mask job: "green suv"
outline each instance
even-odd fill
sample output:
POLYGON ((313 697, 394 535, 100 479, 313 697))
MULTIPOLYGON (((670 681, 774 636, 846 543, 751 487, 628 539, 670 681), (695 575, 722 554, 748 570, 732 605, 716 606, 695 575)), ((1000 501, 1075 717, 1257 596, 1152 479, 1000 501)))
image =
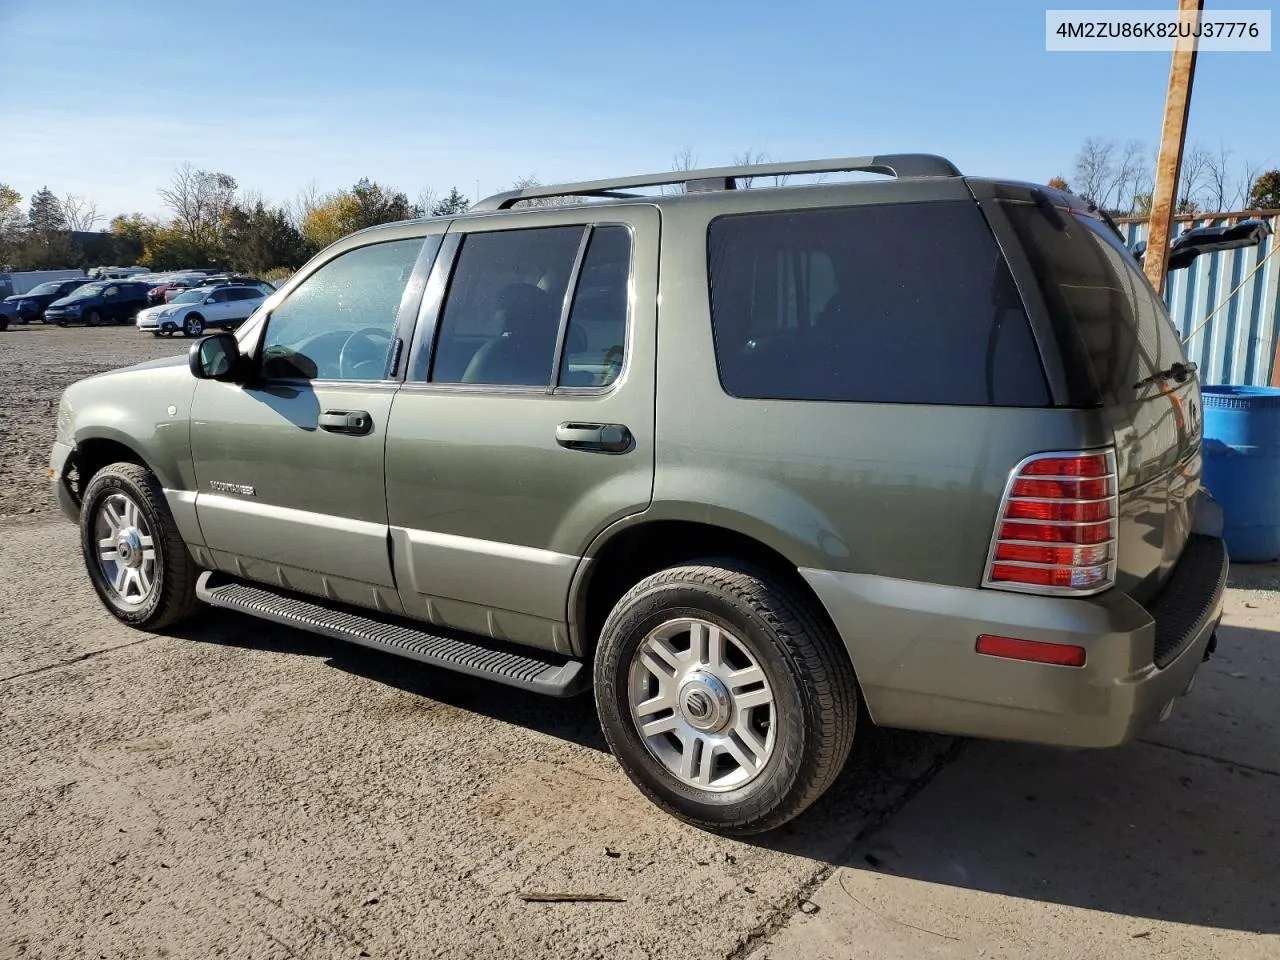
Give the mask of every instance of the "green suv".
POLYGON ((141 630, 168 629, 204 602, 552 696, 592 689, 608 744, 635 785, 667 811, 703 828, 741 835, 780 826, 818 798, 845 765, 859 717, 887 726, 1073 746, 1116 746, 1168 713, 1214 645, 1228 567, 1215 504, 1201 488, 1201 402, 1197 380, 1164 309, 1107 218, 1075 197, 1044 187, 963 176, 944 158, 896 155, 635 177, 502 193, 463 215, 371 227, 326 248, 268 299, 240 329, 195 342, 188 357, 145 363, 75 383, 63 396, 49 470, 57 500, 80 527, 88 575, 110 613, 141 630), (760 177, 865 170, 882 178, 760 188, 760 177))

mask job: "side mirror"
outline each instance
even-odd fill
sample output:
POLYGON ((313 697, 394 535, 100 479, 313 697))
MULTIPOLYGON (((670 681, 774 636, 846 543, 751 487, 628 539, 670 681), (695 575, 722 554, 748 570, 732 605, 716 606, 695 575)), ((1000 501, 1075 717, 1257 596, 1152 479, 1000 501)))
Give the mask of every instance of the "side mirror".
POLYGON ((189 367, 193 376, 199 379, 229 380, 233 378, 240 364, 241 359, 236 338, 232 334, 223 332, 204 337, 191 346, 189 354, 189 367))
POLYGON ((207 306, 209 304, 213 304, 216 302, 216 298, 213 296, 208 296, 204 302, 207 306))

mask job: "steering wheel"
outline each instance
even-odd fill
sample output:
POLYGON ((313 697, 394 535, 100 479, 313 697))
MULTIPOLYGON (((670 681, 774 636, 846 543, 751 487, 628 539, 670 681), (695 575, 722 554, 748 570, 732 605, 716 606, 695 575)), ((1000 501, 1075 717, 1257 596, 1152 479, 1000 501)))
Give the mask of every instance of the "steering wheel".
POLYGON ((365 327, 350 334, 343 343, 338 357, 340 377, 344 379, 366 379, 358 375, 360 368, 370 364, 385 363, 392 339, 392 333, 380 327, 365 327), (375 338, 381 338, 387 342, 380 347, 375 338))

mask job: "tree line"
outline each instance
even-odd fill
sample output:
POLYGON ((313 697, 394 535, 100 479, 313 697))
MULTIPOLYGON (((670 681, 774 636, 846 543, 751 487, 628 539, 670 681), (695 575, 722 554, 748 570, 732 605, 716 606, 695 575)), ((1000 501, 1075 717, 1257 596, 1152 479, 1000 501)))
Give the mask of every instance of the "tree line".
POLYGON ((158 271, 211 266, 258 274, 296 269, 323 247, 354 231, 379 224, 428 215, 447 215, 466 211, 472 202, 455 187, 442 196, 425 189, 413 203, 404 192, 363 177, 348 189, 322 192, 312 185, 284 204, 270 204, 255 190, 241 188, 235 177, 224 172, 203 170, 185 162, 158 192, 168 215, 162 218, 136 212, 112 217, 104 230, 95 204, 72 194, 59 198, 46 186, 33 193, 24 212, 22 195, 0 182, 0 267, 16 270, 139 264, 158 271))
MULTIPOLYGON (((1093 136, 1084 141, 1075 158, 1071 177, 1055 176, 1048 181, 1049 186, 1068 190, 1096 204, 1114 217, 1144 217, 1150 215, 1155 179, 1156 152, 1141 140, 1123 142, 1093 136)), ((1185 149, 1175 201, 1175 213, 1185 215, 1246 210, 1280 209, 1280 169, 1267 170, 1265 164, 1249 159, 1235 160, 1232 150, 1221 144, 1216 150, 1197 144, 1185 149)))

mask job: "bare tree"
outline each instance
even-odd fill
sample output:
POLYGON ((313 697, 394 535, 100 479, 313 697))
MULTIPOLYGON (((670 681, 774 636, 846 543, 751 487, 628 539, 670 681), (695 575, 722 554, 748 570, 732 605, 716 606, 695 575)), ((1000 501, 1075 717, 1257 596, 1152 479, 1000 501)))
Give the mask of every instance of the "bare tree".
POLYGON ((1218 151, 1205 153, 1205 169, 1204 173, 1206 206, 1217 212, 1226 211, 1228 204, 1228 197, 1232 191, 1231 176, 1229 162, 1231 151, 1224 143, 1220 142, 1218 151))
MULTIPOLYGON (((768 161, 767 155, 754 151, 749 146, 746 150, 732 157, 732 165, 737 166, 749 166, 762 164, 768 161)), ((738 178, 738 186, 745 188, 750 188, 755 179, 752 175, 738 178)))
POLYGON ((1116 187, 1117 169, 1115 159, 1116 144, 1112 141, 1090 137, 1085 140, 1075 160, 1073 183, 1077 194, 1103 208, 1109 207, 1116 187))
POLYGON ((1153 180, 1154 169, 1148 162, 1148 151, 1146 145, 1140 140, 1132 140, 1126 143, 1117 166, 1115 175, 1116 189, 1114 209, 1123 214, 1132 214, 1137 207, 1139 194, 1150 192, 1148 182, 1153 180))
POLYGON ((1242 163, 1240 176, 1236 183, 1236 188, 1233 196, 1232 209, 1237 210, 1244 210, 1250 207, 1250 199, 1259 176, 1267 165, 1254 160, 1247 160, 1242 163))
MULTIPOLYGON (((682 172, 697 169, 697 158, 690 145, 686 145, 678 152, 673 155, 671 168, 673 172, 682 172)), ((666 186, 662 188, 662 193, 672 193, 677 194, 685 192, 685 185, 681 183, 666 186)))
POLYGON ((1178 191, 1177 206, 1180 212, 1196 213, 1202 208, 1209 170, 1212 160, 1212 154, 1201 145, 1196 145, 1184 154, 1178 191))
POLYGON ((428 215, 440 198, 437 192, 432 188, 428 186, 424 186, 418 193, 416 197, 416 205, 422 216, 428 215))
MULTIPOLYGON (((578 205, 586 202, 586 198, 582 196, 562 195, 564 196, 541 197, 518 201, 516 206, 535 207, 547 207, 573 205, 578 205)), ((523 190, 544 186, 536 176, 530 175, 517 178, 513 183, 512 188, 516 190, 523 190)))
POLYGON ((173 212, 178 226, 191 243, 206 246, 217 241, 220 234, 224 218, 233 205, 237 186, 235 179, 228 174, 195 169, 186 161, 174 174, 168 188, 160 188, 159 194, 173 212))
POLYGON ((72 194, 68 194, 61 200, 61 206, 68 230, 75 232, 87 232, 92 231, 94 227, 102 218, 98 215, 96 204, 85 198, 72 194))
POLYGON ((324 205, 326 199, 319 189, 316 183, 313 179, 307 186, 299 190, 294 199, 283 206, 296 228, 301 229, 308 216, 315 210, 324 205))

